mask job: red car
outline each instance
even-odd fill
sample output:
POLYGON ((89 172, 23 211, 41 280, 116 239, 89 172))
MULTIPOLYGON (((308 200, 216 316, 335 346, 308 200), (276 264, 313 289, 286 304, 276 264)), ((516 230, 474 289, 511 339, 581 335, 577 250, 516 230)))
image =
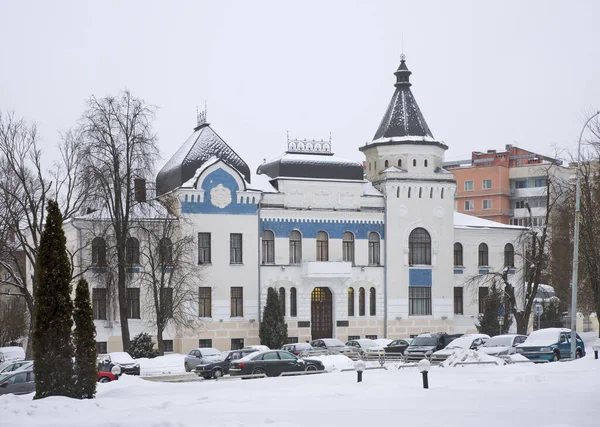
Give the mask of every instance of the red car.
POLYGON ((113 381, 118 379, 118 376, 117 376, 110 372, 103 371, 99 371, 97 375, 97 381, 101 383, 104 383, 113 381))

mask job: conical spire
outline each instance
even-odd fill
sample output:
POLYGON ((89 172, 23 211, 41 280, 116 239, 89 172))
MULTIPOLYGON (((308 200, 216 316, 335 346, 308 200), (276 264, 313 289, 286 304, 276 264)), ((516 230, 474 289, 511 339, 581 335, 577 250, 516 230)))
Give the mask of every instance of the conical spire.
POLYGON ((433 139, 433 136, 426 122, 410 89, 410 75, 413 73, 407 69, 405 55, 402 53, 400 65, 395 73, 396 79, 395 85, 396 89, 378 129, 373 139, 377 140, 381 138, 401 138, 406 141, 409 137, 414 137, 414 141, 419 141, 425 138, 433 139))

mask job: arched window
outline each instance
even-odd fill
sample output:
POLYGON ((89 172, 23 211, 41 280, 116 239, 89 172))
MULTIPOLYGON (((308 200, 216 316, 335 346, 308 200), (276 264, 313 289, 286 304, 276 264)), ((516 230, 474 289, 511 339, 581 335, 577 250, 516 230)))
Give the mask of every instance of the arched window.
POLYGON ((377 163, 375 160, 374 165, 374 169, 376 172, 377 168, 377 163))
POLYGON ((159 245, 159 262, 161 266, 168 265, 172 264, 172 244, 171 239, 165 237, 160 240, 159 245))
POLYGON ((302 259, 302 236, 298 230, 294 230, 290 233, 289 242, 289 260, 290 264, 297 264, 301 263, 302 259))
POLYGON ((365 316, 365 289, 362 287, 360 287, 359 290, 359 316, 365 316))
POLYGON ((92 262, 95 266, 102 267, 106 266, 106 242, 104 238, 100 237, 95 237, 92 241, 92 262))
POLYGON ((132 265, 140 265, 139 246, 139 242, 137 238, 129 237, 126 241, 126 264, 131 266, 132 265))
POLYGON ((509 243, 505 245, 504 252, 504 266, 507 267, 514 267, 514 246, 509 243))
POLYGON ((374 287, 371 287, 370 290, 370 316, 375 316, 376 314, 376 291, 374 287))
POLYGON ((284 287, 280 287, 279 290, 279 300, 281 311, 284 317, 286 314, 286 308, 285 293, 285 289, 284 287))
POLYGON ((402 167, 402 160, 400 159, 398 159, 398 164, 397 162, 398 166, 398 167, 402 167))
POLYGON ((389 166, 389 161, 387 160, 385 160, 385 161, 384 165, 385 163, 385 168, 388 168, 389 166))
POLYGON ((269 230, 264 230, 262 237, 262 264, 274 264, 274 235, 273 231, 269 230))
POLYGON ((427 167, 428 165, 428 161, 426 158, 424 161, 424 167, 427 167))
POLYGON ((416 167, 417 165, 417 160, 415 159, 413 159, 413 167, 416 167))
POLYGON ((349 232, 344 232, 343 237, 343 261, 348 262, 354 263, 354 237, 353 233, 349 232))
POLYGON ((463 247, 461 243, 456 242, 454 245, 454 266, 463 266, 463 247))
POLYGON ((323 231, 319 231, 317 234, 317 261, 328 261, 328 237, 327 233, 323 231))
POLYGON ((290 288, 290 316, 293 317, 297 317, 297 291, 295 287, 290 288))
POLYGON ((380 237, 378 233, 374 232, 370 232, 368 236, 368 241, 369 257, 368 261, 369 265, 380 265, 380 237))
POLYGON ((483 243, 482 242, 479 246, 479 250, 478 263, 479 266, 488 266, 489 264, 489 255, 488 248, 487 244, 483 243))
POLYGON ((410 233, 409 240, 409 265, 431 265, 431 239, 429 233, 424 228, 416 228, 410 233))
POLYGON ((355 314, 355 293, 353 288, 349 286, 348 291, 348 316, 354 316, 355 314))

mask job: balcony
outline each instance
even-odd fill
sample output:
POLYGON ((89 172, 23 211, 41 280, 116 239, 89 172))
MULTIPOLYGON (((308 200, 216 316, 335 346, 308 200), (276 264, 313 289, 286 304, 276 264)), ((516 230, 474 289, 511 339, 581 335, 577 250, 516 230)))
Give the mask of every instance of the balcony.
POLYGON ((547 189, 544 185, 544 187, 519 188, 511 189, 512 196, 516 198, 528 198, 541 197, 545 197, 547 193, 547 189))
POLYGON ((314 279, 333 278, 348 278, 352 276, 352 263, 348 262, 331 261, 327 262, 313 261, 307 261, 302 263, 302 273, 303 277, 314 279))

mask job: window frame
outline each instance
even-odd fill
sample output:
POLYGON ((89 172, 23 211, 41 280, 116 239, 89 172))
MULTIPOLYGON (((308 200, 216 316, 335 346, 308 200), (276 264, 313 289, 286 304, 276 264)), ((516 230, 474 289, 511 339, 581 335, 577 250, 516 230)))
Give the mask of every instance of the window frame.
POLYGON ((365 288, 360 286, 359 291, 358 303, 359 307, 359 316, 362 317, 366 315, 366 301, 365 288))
POLYGON ((231 286, 230 289, 230 318, 239 318, 244 316, 243 297, 244 297, 243 292, 244 288, 239 286, 231 286), (233 295, 238 293, 240 295, 233 295))
POLYGON ((243 264, 243 233, 230 233, 230 265, 236 265, 243 264))
POLYGON ((349 262, 353 265, 355 265, 355 235, 351 232, 347 231, 343 233, 342 240, 342 252, 343 258, 342 258, 344 262, 349 262))
POLYGON ((381 240, 379 233, 375 232, 370 232, 368 236, 368 266, 381 266, 380 244, 381 240))
POLYGON ((432 298, 431 287, 409 286, 409 316, 432 316, 432 298))
POLYGON ((126 288, 127 312, 127 319, 141 319, 140 314, 140 288, 126 288), (134 297, 137 296, 137 298, 134 297))
POLYGON ((506 243, 504 247, 504 267, 514 268, 514 260, 515 254, 514 247, 515 246, 510 243, 506 243))
POLYGON ((198 265, 211 265, 211 237, 212 237, 210 232, 198 232, 198 265))
POLYGON ((464 211, 467 212, 474 211, 474 200, 465 200, 464 203, 464 211))
POLYGON ((369 305, 370 311, 369 309, 370 316, 376 316, 376 291, 375 287, 371 287, 369 291, 369 305))
POLYGON ((284 287, 280 287, 278 290, 278 295, 280 307, 282 313, 285 318, 286 314, 286 291, 284 287))
POLYGON ((355 315, 355 291, 353 287, 349 287, 347 291, 348 305, 348 317, 354 317, 355 315))
POLYGON ((129 266, 136 266, 140 265, 140 245, 138 239, 130 236, 126 241, 126 247, 125 252, 126 264, 129 266))
POLYGON ((291 265, 302 264, 302 235, 299 230, 291 230, 289 238, 289 264, 291 265))
POLYGON ((455 242, 453 247, 454 253, 454 267, 463 267, 464 265, 464 254, 463 245, 459 242, 455 242))
POLYGON ((493 184, 492 179, 483 179, 482 182, 482 190, 490 190, 493 188, 493 184), (489 183, 489 186, 485 184, 488 183, 489 183))
POLYGON ((92 288, 92 302, 93 320, 107 320, 108 307, 107 290, 106 288, 92 288))
POLYGON ((321 262, 329 262, 329 251, 328 249, 329 237, 327 232, 321 230, 317 232, 316 239, 316 261, 321 262), (325 237, 325 239, 322 238, 325 237))
POLYGON ((482 210, 492 210, 492 199, 483 199, 482 202, 482 210), (486 204, 488 205, 486 208, 486 204))
POLYGON ((425 228, 419 227, 415 227, 411 232, 409 236, 409 265, 432 265, 432 242, 430 233, 425 228))
POLYGON ((92 264, 97 267, 106 267, 107 263, 106 259, 107 251, 107 246, 106 241, 103 237, 97 236, 92 241, 92 264))
POLYGON ((453 308, 454 314, 463 315, 464 315, 464 291, 463 287, 454 287, 453 294, 453 308), (461 292, 456 292, 459 291, 461 292))
POLYGON ((489 266, 489 246, 484 242, 483 242, 479 244, 478 249, 478 267, 485 267, 489 266))
POLYGON ((212 318, 212 288, 204 286, 198 288, 198 317, 203 318, 212 318))
POLYGON ((464 183, 464 191, 474 191, 474 180, 465 180, 464 183), (468 185, 469 184, 471 185, 468 185), (468 188, 469 187, 471 188, 468 188))
POLYGON ((297 291, 296 287, 292 287, 291 289, 290 287, 290 317, 297 317, 297 291))
POLYGON ((485 310, 486 301, 489 295, 489 287, 479 287, 478 290, 478 314, 482 314, 486 311, 485 310))
POLYGON ((271 230, 264 230, 262 234, 261 241, 261 245, 262 249, 261 254, 261 260, 262 264, 275 264, 275 233, 271 230))

